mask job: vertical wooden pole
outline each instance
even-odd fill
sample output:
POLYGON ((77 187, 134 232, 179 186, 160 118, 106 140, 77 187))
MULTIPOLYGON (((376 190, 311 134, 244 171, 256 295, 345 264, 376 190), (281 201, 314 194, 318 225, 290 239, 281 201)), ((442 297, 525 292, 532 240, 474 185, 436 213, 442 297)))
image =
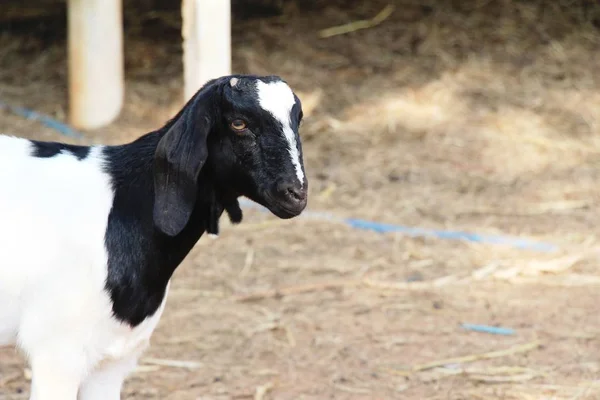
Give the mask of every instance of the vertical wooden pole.
POLYGON ((182 29, 184 57, 184 92, 185 100, 189 99, 204 83, 211 79, 231 73, 231 11, 230 0, 182 0, 182 15, 183 25, 182 29))
POLYGON ((68 50, 70 123, 79 129, 92 129, 101 127, 110 123, 119 115, 123 104, 124 86, 123 32, 121 0, 68 0, 68 50))

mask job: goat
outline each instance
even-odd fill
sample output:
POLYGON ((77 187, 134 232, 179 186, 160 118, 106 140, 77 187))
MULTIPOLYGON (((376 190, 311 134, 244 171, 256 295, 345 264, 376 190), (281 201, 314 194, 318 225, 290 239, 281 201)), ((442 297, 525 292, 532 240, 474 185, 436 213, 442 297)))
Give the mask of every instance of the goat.
POLYGON ((110 146, 83 146, 30 140, 0 134, 0 345, 16 345, 26 356, 32 371, 31 400, 119 400, 123 383, 146 348, 164 309, 172 274, 204 232, 217 235, 219 219, 225 211, 233 223, 240 223, 243 217, 237 198, 244 196, 266 207, 277 217, 287 219, 298 216, 306 207, 308 187, 298 129, 303 116, 301 102, 285 81, 276 76, 232 75, 208 81, 185 105, 179 113, 161 128, 126 144, 110 146))

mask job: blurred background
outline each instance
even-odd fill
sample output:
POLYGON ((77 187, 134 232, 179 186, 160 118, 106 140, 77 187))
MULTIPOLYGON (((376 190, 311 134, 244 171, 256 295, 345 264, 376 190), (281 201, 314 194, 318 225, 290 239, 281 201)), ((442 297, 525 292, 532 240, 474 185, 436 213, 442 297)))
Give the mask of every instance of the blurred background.
MULTIPOLYGON (((600 399, 600 275, 597 234, 600 167, 600 5, 594 0, 458 0, 232 0, 232 69, 234 73, 277 74, 285 78, 304 103, 305 120, 301 133, 310 188, 309 211, 303 218, 283 221, 250 207, 241 226, 231 227, 225 217, 219 241, 202 238, 175 275, 167 306, 150 348, 123 390, 127 399, 600 399), (389 224, 371 230, 349 218, 389 224), (347 24, 351 27, 340 31, 322 30, 347 24), (508 240, 507 236, 530 240, 524 244, 508 240)), ((53 129, 0 106, 0 132, 30 138, 81 143, 124 143, 161 126, 183 106, 181 2, 164 0, 124 0, 125 102, 119 117, 104 127, 84 131, 82 138, 67 137, 53 129)), ((68 123, 67 16, 64 0, 4 1, 0 7, 0 104, 26 108, 68 123)), ((11 348, 0 350, 0 399, 27 399, 29 378, 21 356, 11 348)))

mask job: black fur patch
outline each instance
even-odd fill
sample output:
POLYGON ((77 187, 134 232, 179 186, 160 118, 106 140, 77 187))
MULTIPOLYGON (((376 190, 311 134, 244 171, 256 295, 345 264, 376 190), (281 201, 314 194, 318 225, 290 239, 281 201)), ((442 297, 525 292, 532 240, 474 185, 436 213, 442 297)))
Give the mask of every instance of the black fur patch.
POLYGON ((214 218, 209 211, 210 202, 205 199, 213 199, 213 193, 200 192, 198 202, 188 224, 177 236, 169 237, 156 229, 153 218, 154 189, 153 184, 153 157, 160 134, 154 133, 145 136, 130 144, 122 146, 108 147, 104 150, 107 161, 107 171, 112 177, 115 194, 111 211, 109 215, 105 241, 108 254, 108 272, 106 287, 111 296, 114 316, 134 327, 156 312, 164 298, 166 286, 176 268, 182 261, 209 226, 209 221, 214 218))
POLYGON ((218 234, 218 222, 224 210, 229 211, 231 221, 241 221, 241 212, 236 196, 224 196, 217 191, 208 172, 202 171, 198 184, 198 197, 195 209, 186 227, 177 236, 171 237, 156 229, 153 218, 153 201, 154 197, 153 176, 154 151, 161 136, 161 131, 147 135, 130 144, 105 148, 104 153, 107 160, 106 169, 111 176, 115 195, 112 208, 109 215, 105 241, 108 254, 108 270, 106 289, 110 293, 114 316, 134 327, 156 312, 164 298, 166 286, 174 271, 205 232, 218 234))
POLYGON ((31 141, 33 148, 32 156, 39 158, 50 158, 55 156, 64 151, 70 153, 80 161, 86 159, 90 151, 90 147, 86 146, 72 145, 63 143, 36 141, 31 141))

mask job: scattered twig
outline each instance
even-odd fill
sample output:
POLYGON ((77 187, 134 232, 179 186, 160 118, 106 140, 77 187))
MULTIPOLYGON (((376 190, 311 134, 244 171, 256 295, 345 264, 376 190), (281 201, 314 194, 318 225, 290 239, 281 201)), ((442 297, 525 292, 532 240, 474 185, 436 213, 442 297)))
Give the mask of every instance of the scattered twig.
MULTIPOLYGON (((419 376, 420 382, 434 382, 448 377, 461 376, 469 380, 482 383, 515 383, 529 381, 536 378, 547 375, 545 373, 528 368, 516 366, 508 367, 499 367, 483 369, 479 368, 461 368, 437 367, 431 370, 432 375, 419 376)), ((408 376, 412 374, 406 373, 391 370, 384 370, 384 371, 403 376, 408 376)))
POLYGON ((389 4, 374 17, 372 19, 364 20, 359 20, 355 21, 345 24, 324 29, 319 32, 319 37, 326 38, 334 36, 348 33, 363 29, 371 28, 379 24, 389 17, 394 10, 394 5, 389 4))
POLYGON ((285 288, 268 290, 240 296, 236 297, 235 300, 239 302, 244 302, 260 300, 267 298, 281 297, 290 295, 299 294, 322 290, 334 289, 351 286, 358 286, 362 281, 351 280, 353 281, 337 281, 320 283, 303 285, 293 286, 285 288))
POLYGON ((170 359, 150 358, 145 358, 141 361, 144 363, 153 365, 170 367, 192 369, 197 369, 203 367, 202 363, 196 361, 174 360, 170 359))
POLYGON ((267 383, 267 384, 256 387, 256 388, 253 400, 263 400, 266 394, 274 387, 274 383, 272 382, 267 383))
POLYGON ((292 286, 276 289, 261 291, 245 295, 241 295, 234 298, 234 301, 243 302, 255 301, 270 298, 274 298, 325 290, 337 289, 347 287, 355 287, 362 286, 379 289, 390 290, 420 290, 444 286, 452 283, 456 283, 460 282, 456 276, 450 275, 427 282, 384 282, 370 279, 348 280, 334 281, 292 286))
POLYGON ((394 370, 386 369, 386 371, 401 375, 409 375, 415 372, 423 371, 427 370, 452 364, 461 364, 488 359, 498 358, 530 351, 537 348, 542 344, 538 341, 534 341, 532 342, 512 347, 507 349, 479 354, 474 354, 460 357, 438 360, 423 364, 414 366, 408 370, 394 370))
POLYGON ((285 333, 286 335, 286 339, 287 339, 290 346, 291 347, 295 347, 297 343, 292 331, 288 326, 284 326, 285 333))
POLYGON ((508 268, 495 271, 493 275, 495 278, 508 279, 521 276, 526 277, 530 277, 563 273, 576 265, 584 258, 584 254, 576 254, 576 255, 561 257, 548 260, 532 260, 519 265, 508 268))
POLYGON ((480 368, 471 368, 463 370, 468 379, 485 383, 498 383, 521 382, 527 381, 546 375, 543 372, 528 368, 517 366, 502 366, 500 367, 495 367, 482 369, 480 368))
POLYGON ((248 251, 245 258, 244 266, 240 272, 240 276, 245 276, 250 270, 252 266, 254 259, 254 250, 251 246, 248 251))
POLYGON ((600 276, 573 273, 571 274, 566 274, 558 276, 535 277, 523 276, 518 276, 513 278, 505 279, 512 284, 529 284, 542 285, 554 287, 573 287, 596 286, 600 286, 600 276))
POLYGON ((364 388, 356 388, 345 385, 339 384, 335 383, 337 384, 333 384, 334 387, 339 390, 351 393, 358 394, 367 394, 372 392, 368 389, 364 388))
POLYGON ((504 376, 498 376, 474 375, 470 375, 467 377, 471 380, 483 383, 501 383, 520 382, 529 381, 540 376, 536 374, 526 373, 521 374, 512 375, 504 376))

